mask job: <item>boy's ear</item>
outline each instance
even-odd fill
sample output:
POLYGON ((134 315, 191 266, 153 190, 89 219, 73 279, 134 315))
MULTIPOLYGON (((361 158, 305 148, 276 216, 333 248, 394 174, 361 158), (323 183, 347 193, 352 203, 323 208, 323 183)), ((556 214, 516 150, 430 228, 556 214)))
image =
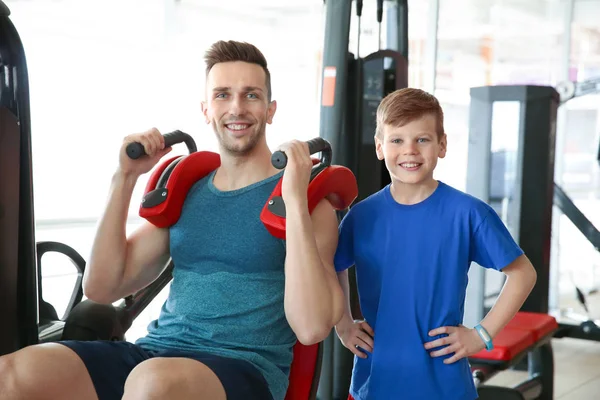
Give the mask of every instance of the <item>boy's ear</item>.
POLYGON ((384 160, 384 155, 382 146, 383 146, 382 140, 376 135, 375 134, 374 140, 375 138, 376 150, 376 154, 378 159, 380 160, 384 160))
POLYGON ((444 158, 446 154, 447 150, 447 135, 445 134, 444 133, 440 139, 440 149, 438 157, 440 158, 444 158))

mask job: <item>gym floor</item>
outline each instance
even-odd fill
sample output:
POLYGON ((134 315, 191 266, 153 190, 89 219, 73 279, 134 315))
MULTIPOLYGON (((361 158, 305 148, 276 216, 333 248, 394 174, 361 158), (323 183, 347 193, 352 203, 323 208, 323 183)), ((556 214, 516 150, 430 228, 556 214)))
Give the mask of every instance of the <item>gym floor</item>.
MULTIPOLYGON (((600 391, 600 342, 564 338, 562 339, 553 339, 553 344, 555 367, 555 377, 554 398, 561 400, 577 400, 598 399, 600 391)), ((527 372, 505 371, 491 379, 488 384, 503 386, 513 386, 524 380, 527 376, 527 372)))

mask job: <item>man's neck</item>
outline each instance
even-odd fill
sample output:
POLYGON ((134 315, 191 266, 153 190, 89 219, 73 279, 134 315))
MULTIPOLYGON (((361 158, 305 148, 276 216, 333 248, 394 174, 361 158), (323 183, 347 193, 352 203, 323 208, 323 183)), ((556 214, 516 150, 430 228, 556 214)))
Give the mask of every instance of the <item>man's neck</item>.
POLYGON ((243 156, 233 155, 226 152, 221 152, 221 164, 214 176, 213 184, 218 189, 222 191, 228 191, 237 190, 268 178, 276 174, 280 171, 273 167, 271 163, 271 153, 268 147, 266 146, 258 146, 250 153, 243 156))
POLYGON ((432 178, 424 182, 414 184, 410 184, 399 182, 393 182, 391 186, 391 193, 394 200, 400 204, 407 205, 413 205, 421 202, 431 196, 438 186, 438 181, 432 178))

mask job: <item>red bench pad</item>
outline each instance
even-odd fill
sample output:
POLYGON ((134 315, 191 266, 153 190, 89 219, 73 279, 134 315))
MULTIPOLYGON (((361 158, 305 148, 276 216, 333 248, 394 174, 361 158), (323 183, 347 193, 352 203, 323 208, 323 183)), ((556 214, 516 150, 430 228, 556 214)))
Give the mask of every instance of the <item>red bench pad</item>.
POLYGON ((554 331, 558 328, 558 324, 555 318, 549 315, 545 314, 529 312, 518 312, 512 320, 507 324, 507 328, 525 330, 532 332, 534 337, 535 343, 554 331))
POLYGON ((497 336, 493 339, 494 349, 490 351, 483 350, 471 356, 470 359, 475 360, 503 361, 507 362, 511 360, 519 354, 533 346, 540 340, 558 328, 558 325, 555 318, 546 314, 527 312, 518 312, 515 316, 497 336))
POLYGON ((491 351, 483 350, 471 356, 470 359, 477 359, 503 361, 509 361, 528 348, 533 346, 535 342, 532 333, 525 330, 515 329, 507 329, 505 328, 493 339, 494 347, 491 351))
POLYGON ((319 361, 319 347, 323 344, 321 343, 306 346, 298 341, 294 346, 293 353, 293 361, 291 365, 289 380, 289 384, 285 398, 285 400, 305 400, 309 399, 312 390, 316 372, 319 361))

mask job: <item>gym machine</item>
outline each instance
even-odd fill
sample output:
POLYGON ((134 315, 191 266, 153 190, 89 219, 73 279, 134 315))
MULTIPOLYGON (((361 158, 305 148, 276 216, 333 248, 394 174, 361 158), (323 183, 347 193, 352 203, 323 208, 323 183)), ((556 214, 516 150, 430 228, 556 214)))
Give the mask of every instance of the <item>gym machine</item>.
MULTIPOLYGON (((579 325, 565 322, 561 323, 561 328, 556 337, 568 337, 600 341, 600 320, 594 320, 590 316, 586 294, 574 283, 575 289, 575 295, 578 301, 584 310, 585 314, 576 313, 569 310, 559 310, 561 317, 565 317, 569 320, 578 321, 579 325)), ((559 185, 555 185, 554 190, 554 203, 560 210, 573 224, 598 252, 600 250, 600 232, 578 207, 574 203, 559 185)), ((585 81, 565 81, 558 84, 556 89, 560 96, 561 104, 562 105, 575 98, 591 94, 600 93, 600 78, 593 78, 585 81)), ((596 158, 600 164, 600 142, 596 158)))
POLYGON ((4 320, 3 326, 0 330, 0 355, 8 353, 38 341, 38 306, 35 300, 38 298, 38 277, 36 271, 33 202, 29 96, 27 66, 22 44, 19 36, 9 17, 10 12, 7 6, 0 0, 0 173, 0 238, 0 311, 4 320))
MULTIPOLYGON (((504 354, 488 354, 484 352, 469 357, 481 399, 553 399, 553 354, 550 340, 558 328, 555 318, 548 314, 550 271, 550 248, 554 184, 554 158, 557 111, 560 97, 554 88, 541 86, 494 86, 471 88, 468 162, 466 191, 489 204, 498 213, 514 238, 533 264, 537 273, 537 283, 515 319, 494 339, 497 348, 502 349, 504 354), (497 372, 509 368, 522 368, 521 362, 527 358, 529 378, 512 389, 487 386, 486 381, 497 372)), ((489 309, 486 303, 486 278, 500 273, 474 265, 470 270, 465 307, 465 325, 473 326, 483 318, 489 309)))
MULTIPOLYGON (((360 57, 361 22, 363 10, 363 0, 354 0, 357 28, 356 49, 349 49, 353 2, 346 0, 326 0, 326 24, 322 73, 322 85, 320 115, 320 136, 332 143, 334 163, 348 167, 356 176, 359 190, 357 202, 378 191, 390 183, 390 177, 383 163, 376 158, 374 137, 376 124, 376 110, 381 100, 389 93, 408 86, 408 6, 406 0, 386 2, 377 0, 377 22, 379 27, 378 50, 364 57, 360 57), (388 44, 385 49, 381 49, 381 24, 385 16, 387 29, 384 33, 388 44)), ((322 371, 317 396, 320 400, 345 400, 348 396, 354 355, 341 344, 333 331, 324 342, 322 371)), ((361 319, 353 267, 349 271, 352 296, 351 302, 354 319, 361 319)))
MULTIPOLYGON (((509 229, 537 269, 538 281, 534 290, 524 305, 523 310, 535 312, 556 314, 560 325, 554 337, 568 337, 600 341, 600 321, 590 318, 586 296, 576 284, 574 294, 586 314, 579 314, 566 310, 553 310, 549 308, 550 285, 550 239, 552 227, 552 206, 556 206, 573 224, 595 249, 600 251, 600 232, 574 203, 561 186, 554 182, 556 124, 558 108, 571 99, 600 91, 600 78, 579 82, 561 82, 556 88, 535 86, 497 86, 471 89, 471 106, 469 164, 478 168, 468 168, 467 191, 489 203, 503 218, 509 229)), ((472 313, 473 320, 479 318, 486 309, 480 299, 495 296, 485 293, 486 280, 492 273, 473 270, 470 281, 481 283, 471 286, 472 304, 465 310, 472 313)))

